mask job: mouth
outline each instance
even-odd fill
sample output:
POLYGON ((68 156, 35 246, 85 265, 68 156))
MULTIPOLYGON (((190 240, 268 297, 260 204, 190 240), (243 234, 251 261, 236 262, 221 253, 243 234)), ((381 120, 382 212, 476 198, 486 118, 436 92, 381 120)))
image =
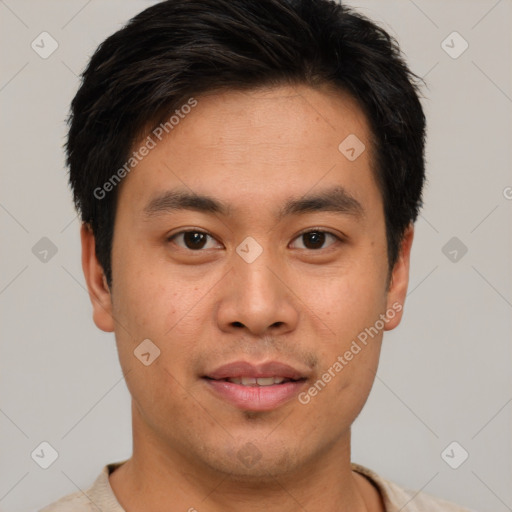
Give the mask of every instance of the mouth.
POLYGON ((261 386, 265 387, 268 386, 279 385, 288 382, 296 382, 296 380, 277 376, 271 377, 232 377, 224 379, 220 379, 234 384, 238 384, 244 386, 261 386))
POLYGON ((239 409, 254 411, 269 411, 277 408, 290 400, 299 393, 307 379, 306 372, 280 362, 273 362, 257 365, 246 362, 240 361, 225 365, 203 376, 203 379, 212 393, 218 398, 239 409))

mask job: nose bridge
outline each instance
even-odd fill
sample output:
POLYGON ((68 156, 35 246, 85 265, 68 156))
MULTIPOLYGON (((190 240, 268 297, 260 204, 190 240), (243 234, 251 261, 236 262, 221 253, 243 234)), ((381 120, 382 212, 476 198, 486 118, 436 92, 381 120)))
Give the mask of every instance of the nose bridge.
POLYGON ((264 246, 251 237, 247 237, 237 248, 233 256, 233 271, 230 278, 230 283, 225 287, 218 314, 218 319, 222 329, 231 329, 235 327, 244 327, 256 335, 264 334, 269 328, 286 330, 293 328, 297 320, 298 314, 283 279, 278 278, 281 266, 273 250, 264 246))
POLYGON ((252 238, 243 242, 237 249, 237 253, 239 257, 238 261, 235 260, 235 272, 240 278, 236 291, 237 298, 247 311, 256 314, 267 314, 275 308, 283 293, 278 282, 277 284, 275 274, 269 269, 277 267, 276 262, 271 249, 267 247, 264 248, 252 238))

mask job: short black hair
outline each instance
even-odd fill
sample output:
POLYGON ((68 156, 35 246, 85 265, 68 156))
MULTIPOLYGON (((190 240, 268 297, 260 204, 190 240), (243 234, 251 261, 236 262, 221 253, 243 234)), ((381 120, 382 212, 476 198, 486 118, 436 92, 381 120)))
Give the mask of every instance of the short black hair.
POLYGON ((384 205, 389 267, 391 271, 396 262, 405 230, 417 218, 425 179, 424 164, 425 118, 419 98, 419 79, 406 65, 396 41, 383 29, 345 5, 328 0, 167 0, 147 8, 99 45, 82 75, 82 83, 72 102, 66 148, 70 182, 75 204, 83 222, 89 225, 95 237, 97 258, 102 265, 108 285, 112 284, 111 253, 118 187, 103 188, 116 173, 120 180, 134 145, 149 127, 156 126, 196 95, 217 90, 240 90, 288 84, 320 85, 329 84, 355 98, 368 120, 372 134, 373 167, 384 205))

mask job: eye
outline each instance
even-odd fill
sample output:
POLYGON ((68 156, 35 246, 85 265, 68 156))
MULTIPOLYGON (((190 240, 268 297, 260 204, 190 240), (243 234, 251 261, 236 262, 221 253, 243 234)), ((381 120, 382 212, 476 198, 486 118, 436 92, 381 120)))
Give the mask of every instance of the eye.
POLYGON ((209 249, 215 247, 208 247, 208 243, 215 240, 212 236, 202 231, 196 230, 189 230, 187 231, 182 231, 168 237, 168 241, 175 243, 180 247, 191 250, 197 251, 203 249, 209 249), (176 242, 180 241, 181 243, 176 242))
POLYGON ((300 249, 306 249, 317 250, 325 248, 324 245, 326 240, 330 239, 333 241, 326 247, 328 247, 337 241, 342 241, 339 237, 329 232, 316 229, 305 232, 298 236, 295 240, 302 241, 303 245, 302 247, 294 247, 300 249))

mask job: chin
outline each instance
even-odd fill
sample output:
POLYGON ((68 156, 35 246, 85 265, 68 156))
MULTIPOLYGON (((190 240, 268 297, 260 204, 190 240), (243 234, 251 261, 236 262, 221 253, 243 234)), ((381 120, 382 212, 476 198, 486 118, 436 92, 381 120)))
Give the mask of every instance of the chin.
POLYGON ((272 481, 275 485, 275 478, 293 473, 303 462, 304 455, 298 458, 298 452, 294 452, 291 447, 277 446, 273 446, 262 437, 256 441, 258 445, 249 440, 241 440, 228 446, 221 452, 220 447, 208 453, 206 457, 202 454, 204 463, 217 473, 221 473, 232 480, 250 485, 259 484, 264 484, 268 486, 272 481))

